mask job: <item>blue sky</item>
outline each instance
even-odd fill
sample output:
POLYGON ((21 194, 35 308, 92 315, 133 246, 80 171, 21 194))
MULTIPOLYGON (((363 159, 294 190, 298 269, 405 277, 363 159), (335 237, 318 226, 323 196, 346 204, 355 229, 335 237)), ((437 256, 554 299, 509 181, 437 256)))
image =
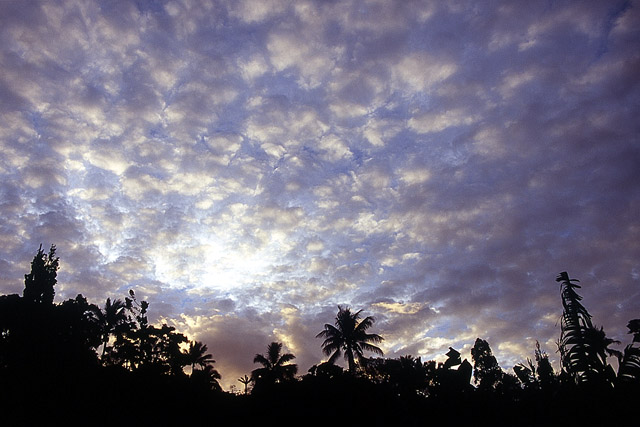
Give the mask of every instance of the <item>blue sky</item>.
POLYGON ((563 270, 582 281, 584 304, 609 335, 627 344, 626 322, 640 316, 640 123, 640 3, 632 1, 446 2, 412 1, 258 1, 0 2, 0 293, 20 293, 30 261, 39 245, 56 244, 61 258, 57 301, 82 293, 99 305, 107 298, 124 298, 130 288, 149 302, 153 321, 164 321, 209 346, 226 388, 254 368, 252 358, 275 339, 296 355, 302 373, 323 358, 316 334, 334 318, 339 303, 376 317, 375 332, 385 337, 382 347, 388 357, 410 354, 428 359, 440 358, 451 345, 467 355, 477 336, 488 340, 502 367, 508 368, 532 355, 536 339, 554 360, 562 307, 555 276, 563 270))

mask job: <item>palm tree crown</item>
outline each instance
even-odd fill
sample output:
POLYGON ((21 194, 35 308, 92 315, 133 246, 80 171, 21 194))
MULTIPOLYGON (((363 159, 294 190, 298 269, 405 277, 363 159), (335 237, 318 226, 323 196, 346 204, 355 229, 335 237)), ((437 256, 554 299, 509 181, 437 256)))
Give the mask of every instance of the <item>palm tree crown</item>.
POLYGON ((213 359, 211 354, 207 353, 208 349, 206 345, 198 341, 190 342, 190 344, 186 354, 187 359, 192 368, 192 373, 195 369, 196 365, 204 369, 211 364, 215 363, 215 360, 213 359))
POLYGON ((117 299, 112 302, 110 298, 107 298, 104 308, 104 310, 98 310, 95 314, 102 330, 102 345, 103 343, 102 357, 104 360, 109 340, 112 335, 117 335, 131 328, 130 321, 127 311, 126 305, 123 300, 117 299))
POLYGON ((273 342, 268 345, 266 355, 256 354, 254 358, 254 363, 259 363, 264 367, 252 370, 252 377, 257 384, 258 382, 272 384, 281 382, 293 379, 297 372, 297 365, 287 363, 296 358, 294 355, 289 353, 281 354, 283 343, 273 342))
POLYGON ((380 348, 372 344, 381 342, 383 338, 376 334, 369 334, 366 332, 372 325, 375 321, 374 317, 368 316, 359 322, 361 310, 354 313, 348 307, 344 308, 340 306, 336 318, 335 325, 325 324, 325 329, 316 336, 318 338, 326 338, 322 344, 323 352, 330 357, 329 362, 334 364, 336 359, 344 353, 344 357, 348 362, 349 370, 352 374, 356 369, 356 363, 363 364, 367 360, 364 356, 364 351, 369 351, 382 356, 383 352, 380 348))

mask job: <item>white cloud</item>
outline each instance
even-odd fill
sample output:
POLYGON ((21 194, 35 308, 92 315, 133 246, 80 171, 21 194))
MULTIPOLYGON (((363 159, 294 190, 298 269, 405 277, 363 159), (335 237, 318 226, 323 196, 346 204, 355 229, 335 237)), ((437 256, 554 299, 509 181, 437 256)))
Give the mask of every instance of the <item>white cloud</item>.
POLYGON ((323 47, 321 43, 313 39, 313 35, 301 39, 300 33, 280 32, 273 32, 269 37, 267 44, 271 63, 277 71, 283 71, 291 67, 296 67, 300 74, 299 84, 306 88, 315 88, 321 84, 325 76, 333 70, 335 59, 341 55, 340 49, 330 49, 323 47))
POLYGON ((255 56, 245 61, 242 61, 238 64, 242 71, 242 74, 245 80, 252 81, 270 71, 270 69, 265 59, 260 55, 255 55, 255 56))
POLYGON ((393 72, 396 82, 402 85, 406 85, 408 91, 413 91, 428 92, 437 84, 445 80, 454 74, 457 69, 457 65, 452 62, 431 57, 425 54, 414 54, 412 55, 403 57, 398 63, 393 66, 393 72))
POLYGON ((423 133, 440 132, 451 127, 470 125, 479 120, 478 116, 469 114, 468 112, 462 109, 454 109, 441 112, 428 112, 411 118, 408 122, 409 127, 419 133, 423 133))

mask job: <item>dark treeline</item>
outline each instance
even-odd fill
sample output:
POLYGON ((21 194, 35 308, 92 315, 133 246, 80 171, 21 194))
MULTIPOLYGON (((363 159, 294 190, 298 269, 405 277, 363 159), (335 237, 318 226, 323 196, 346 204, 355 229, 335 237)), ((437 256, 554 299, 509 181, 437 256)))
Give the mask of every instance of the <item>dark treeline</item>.
POLYGON ((378 345, 384 338, 369 332, 375 320, 340 306, 333 324, 326 324, 317 336, 329 361, 313 366, 300 376, 294 357, 278 341, 266 345, 266 353, 253 356, 257 369, 237 380, 243 385, 237 394, 223 391, 218 383, 221 378, 206 344, 190 340, 170 326, 149 324, 147 317, 149 303, 138 300, 132 290, 124 299, 106 300, 102 307, 90 303, 81 295, 58 304, 53 302, 59 261, 54 245, 47 253, 40 247, 25 278, 23 295, 0 295, 0 416, 2 420, 28 425, 36 421, 96 425, 172 425, 198 422, 203 425, 229 424, 296 425, 313 423, 349 423, 353 425, 429 425, 433 424, 520 425, 637 425, 635 404, 640 396, 640 318, 628 322, 631 341, 622 352, 611 348, 617 342, 607 337, 604 330, 595 326, 577 291, 581 287, 564 272, 557 277, 561 291, 562 314, 557 348, 562 366, 557 373, 539 343, 532 351, 533 359, 526 358, 509 373, 500 367, 487 341, 477 338, 471 351, 471 361, 462 360, 460 353, 451 347, 444 362, 427 361, 408 355, 397 359, 385 358, 378 345), (617 371, 608 362, 610 356, 618 359, 617 371), (346 370, 334 363, 344 357, 346 370), (379 357, 366 357, 371 352, 379 357))

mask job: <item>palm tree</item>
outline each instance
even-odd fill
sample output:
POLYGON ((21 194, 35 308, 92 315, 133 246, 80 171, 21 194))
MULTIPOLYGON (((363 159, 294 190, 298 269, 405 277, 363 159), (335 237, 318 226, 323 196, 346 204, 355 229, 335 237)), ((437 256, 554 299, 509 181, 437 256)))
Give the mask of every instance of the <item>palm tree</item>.
POLYGON ((207 390, 218 391, 222 390, 218 380, 221 379, 221 374, 210 364, 208 364, 202 368, 204 369, 199 369, 192 372, 190 379, 192 383, 197 384, 201 386, 207 390))
POLYGON ((289 353, 281 354, 283 343, 273 342, 268 345, 266 355, 256 354, 254 358, 254 363, 260 363, 263 367, 252 370, 252 377, 257 386, 259 384, 270 385, 293 379, 297 372, 297 365, 287 363, 296 358, 294 355, 289 353))
POLYGON ((190 379, 194 384, 198 384, 209 390, 221 391, 221 387, 218 381, 221 379, 221 374, 212 366, 215 362, 211 354, 207 353, 208 349, 206 345, 198 341, 189 342, 189 349, 182 355, 187 365, 191 364, 191 370, 190 379), (195 369, 198 365, 201 369, 195 369))
POLYGON ((329 362, 333 364, 337 358, 341 356, 344 351, 344 357, 348 362, 349 372, 353 374, 356 370, 356 363, 361 364, 365 363, 364 351, 369 351, 382 356, 383 352, 380 348, 372 344, 381 342, 383 338, 376 334, 371 334, 365 333, 375 321, 374 317, 368 316, 360 321, 360 314, 362 310, 352 313, 349 307, 344 308, 338 305, 339 310, 336 317, 335 325, 325 324, 325 329, 316 336, 316 338, 326 338, 322 344, 322 348, 325 355, 330 356, 329 362))
POLYGON ((248 391, 248 385, 252 380, 251 378, 246 375, 245 375, 237 380, 242 383, 244 386, 244 394, 246 395, 248 391))
POLYGON ((118 299, 112 302, 110 298, 107 299, 103 310, 98 310, 95 314, 100 325, 101 329, 101 335, 103 347, 102 352, 101 359, 104 360, 109 340, 111 336, 125 331, 130 328, 130 319, 127 313, 127 307, 123 300, 118 299))
POLYGON ((189 349, 187 350, 186 357, 192 368, 192 372, 194 371, 197 365, 204 369, 210 364, 215 363, 215 361, 212 357, 212 355, 207 353, 208 349, 206 345, 198 341, 190 342, 189 349))

